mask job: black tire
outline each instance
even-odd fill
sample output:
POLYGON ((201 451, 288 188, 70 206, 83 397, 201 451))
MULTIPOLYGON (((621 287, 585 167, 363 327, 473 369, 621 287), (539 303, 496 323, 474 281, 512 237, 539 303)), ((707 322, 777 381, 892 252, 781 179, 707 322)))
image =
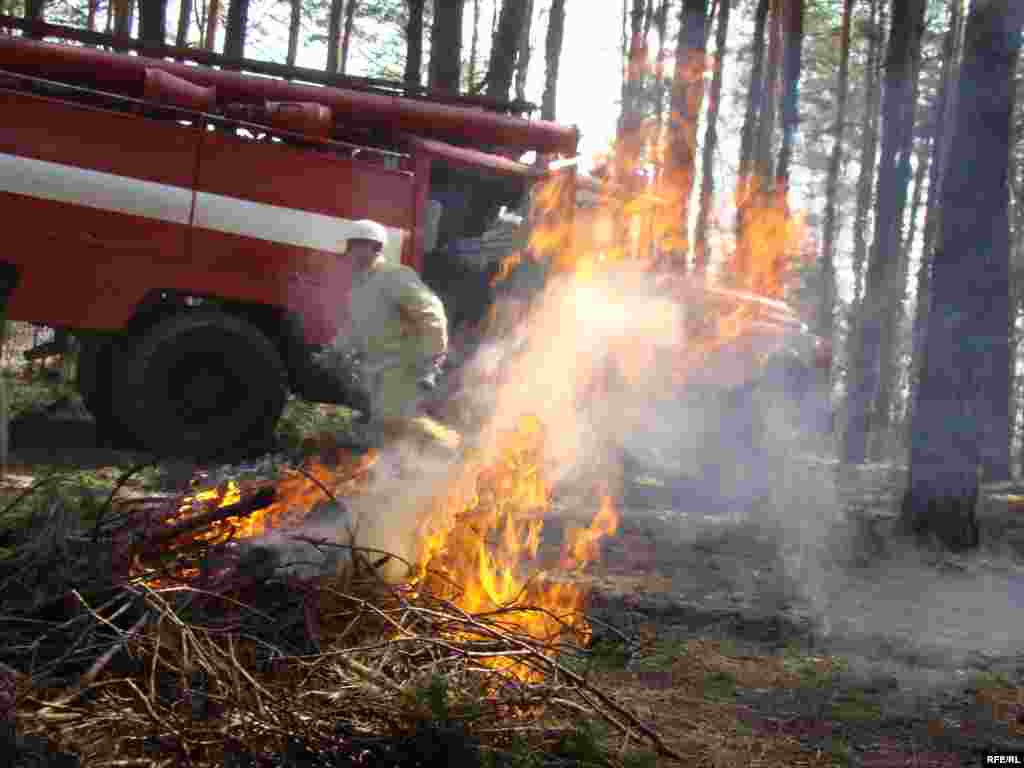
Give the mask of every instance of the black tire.
POLYGON ((215 310, 199 310, 180 313, 160 321, 115 359, 113 389, 123 422, 148 450, 161 454, 203 459, 236 457, 250 453, 255 445, 266 445, 283 410, 288 390, 288 374, 275 347, 259 329, 241 318, 215 310))

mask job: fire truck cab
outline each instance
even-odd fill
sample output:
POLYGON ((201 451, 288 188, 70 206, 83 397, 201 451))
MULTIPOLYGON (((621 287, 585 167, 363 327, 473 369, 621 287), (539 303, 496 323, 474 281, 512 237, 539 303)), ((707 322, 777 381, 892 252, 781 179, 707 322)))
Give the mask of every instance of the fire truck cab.
POLYGON ((71 333, 79 342, 79 390, 98 424, 154 452, 215 456, 259 440, 272 431, 290 391, 310 401, 350 403, 350 394, 310 366, 311 354, 345 328, 350 273, 340 254, 351 222, 368 217, 386 225, 392 240, 385 255, 422 270, 425 259, 444 258, 449 241, 479 234, 500 205, 516 204, 547 173, 515 160, 530 150, 551 157, 574 155, 579 134, 572 128, 429 99, 306 84, 232 70, 0 35, 0 209, 8 226, 0 273, 8 319, 43 324, 71 333))

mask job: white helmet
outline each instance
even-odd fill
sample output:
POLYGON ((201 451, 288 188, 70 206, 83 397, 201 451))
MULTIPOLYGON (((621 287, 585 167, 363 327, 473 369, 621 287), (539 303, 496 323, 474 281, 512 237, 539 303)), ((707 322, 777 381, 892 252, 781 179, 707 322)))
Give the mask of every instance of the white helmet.
POLYGON ((352 240, 366 240, 376 242, 380 244, 382 248, 386 246, 388 237, 386 228, 380 224, 371 220, 366 219, 353 222, 349 231, 346 237, 346 242, 352 240))

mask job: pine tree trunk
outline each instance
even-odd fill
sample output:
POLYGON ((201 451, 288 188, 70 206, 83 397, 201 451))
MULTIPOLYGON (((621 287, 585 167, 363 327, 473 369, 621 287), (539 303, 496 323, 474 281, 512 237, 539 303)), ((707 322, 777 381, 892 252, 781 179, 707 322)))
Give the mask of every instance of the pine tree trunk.
MULTIPOLYGON (((25 0, 25 17, 27 20, 44 21, 45 0, 25 0)), ((32 39, 42 39, 41 35, 30 28, 25 33, 26 37, 32 39)))
POLYGON ((468 65, 467 84, 467 90, 473 93, 476 89, 478 74, 479 40, 479 29, 481 14, 481 0, 473 0, 473 19, 470 54, 468 65))
MULTIPOLYGON (((96 31, 96 23, 99 0, 88 0, 87 7, 87 12, 86 29, 89 31, 96 31)), ((6 6, 4 12, 7 13, 6 6)))
POLYGON ((330 74, 339 72, 341 33, 345 0, 330 0, 327 19, 327 47, 325 71, 330 74))
POLYGON ((746 248, 746 215, 755 187, 753 172, 755 143, 758 135, 765 82, 764 68, 765 64, 767 19, 770 7, 770 0, 758 0, 755 16, 751 72, 746 101, 745 114, 741 135, 736 197, 736 234, 737 250, 731 272, 726 279, 736 283, 748 269, 746 248))
POLYGON ((852 463, 863 463, 867 457, 868 432, 878 416, 872 412, 878 392, 885 325, 892 310, 893 283, 896 279, 909 173, 909 150, 912 141, 915 83, 924 24, 925 0, 892 0, 892 25, 888 47, 883 104, 884 120, 876 208, 876 230, 869 261, 864 306, 852 355, 854 375, 848 390, 850 394, 844 445, 844 459, 852 463))
POLYGON ((759 110, 764 79, 765 37, 767 19, 769 7, 769 0, 759 0, 755 16, 755 24, 753 36, 753 57, 750 81, 746 104, 745 116, 742 130, 738 178, 737 203, 739 207, 738 230, 738 239, 742 239, 742 210, 750 188, 750 180, 754 142, 757 135, 757 126, 760 115, 759 110))
POLYGON ((675 74, 671 92, 668 132, 668 150, 665 180, 671 204, 671 221, 678 230, 671 247, 671 264, 678 272, 685 272, 689 255, 689 240, 690 200, 694 184, 698 121, 704 94, 704 75, 706 64, 707 0, 684 0, 680 16, 681 26, 677 44, 675 74))
POLYGON ((181 0, 179 8, 178 22, 175 39, 175 45, 180 48, 185 48, 188 44, 188 36, 191 24, 193 9, 193 0, 181 0))
POLYGON ((701 276, 705 276, 709 260, 708 237, 708 224, 714 196, 714 155, 717 145, 717 127, 722 85, 724 75, 725 55, 730 14, 730 0, 720 0, 716 31, 716 48, 714 60, 714 71, 709 98, 707 124, 702 151, 702 178, 700 202, 695 230, 695 272, 701 276))
POLYGON ((526 98, 526 90, 529 67, 532 51, 530 42, 531 38, 534 4, 534 0, 524 0, 526 7, 524 22, 520 33, 514 87, 516 99, 524 102, 526 98))
POLYGON ((503 0, 496 33, 493 40, 488 70, 488 80, 485 92, 488 97, 508 101, 517 60, 517 53, 521 30, 525 22, 526 3, 522 0, 503 0))
MULTIPOLYGON (((407 53, 404 76, 404 82, 416 86, 421 85, 421 78, 423 55, 424 14, 425 0, 409 0, 409 19, 406 29, 407 53)), ((478 4, 480 0, 475 0, 478 4)))
POLYGON ((166 42, 166 22, 167 0, 139 0, 139 38, 140 42, 155 46, 164 46, 166 42))
MULTIPOLYGON (((880 9, 879 4, 883 0, 872 0, 871 15, 872 36, 870 40, 866 67, 865 106, 862 122, 862 141, 859 166, 855 220, 853 231, 854 314, 854 328, 858 325, 857 319, 862 308, 864 277, 867 254, 870 212, 875 178, 878 142, 878 124, 881 99, 881 91, 879 77, 883 32, 885 26, 884 9, 880 9)), ((857 373, 852 368, 848 375, 857 373)))
POLYGON ((799 84, 802 66, 802 55, 804 36, 804 0, 789 0, 784 4, 785 38, 785 49, 783 61, 782 86, 782 140, 775 172, 777 192, 783 196, 784 206, 789 184, 790 172, 795 136, 799 122, 799 84))
POLYGON ((345 74, 347 68, 347 64, 354 24, 355 15, 358 9, 358 0, 348 0, 343 29, 340 55, 338 72, 345 74))
MULTIPOLYGON (((652 140, 656 147, 661 148, 660 135, 663 126, 665 94, 666 90, 665 81, 665 63, 667 56, 667 26, 668 16, 672 0, 661 0, 656 16, 655 24, 658 40, 658 48, 655 67, 656 95, 655 117, 657 128, 652 140)), ((659 157, 658 168, 663 165, 659 157)))
POLYGON ((978 546, 978 531, 974 508, 979 494, 979 466, 984 456, 986 414, 977 414, 978 394, 995 367, 1007 362, 998 348, 1008 348, 1005 324, 1009 315, 1008 201, 1007 180, 1014 67, 1020 47, 1020 28, 1024 21, 1024 9, 1009 0, 974 4, 967 21, 964 55, 958 87, 958 107, 952 153, 943 190, 942 246, 935 253, 932 288, 934 300, 925 341, 924 366, 912 429, 909 481, 902 508, 902 527, 920 536, 932 532, 949 549, 961 550, 978 546))
POLYGON ((554 121, 556 117, 557 91, 560 60, 563 43, 566 8, 566 0, 552 0, 549 14, 548 27, 545 44, 545 84, 542 98, 541 119, 554 121))
MULTIPOLYGON (((894 262, 886 287, 888 294, 886 302, 887 309, 882 318, 878 360, 879 374, 876 396, 870 411, 874 416, 874 422, 868 426, 875 439, 869 454, 879 461, 886 459, 891 428, 893 404, 892 399, 898 367, 896 361, 899 330, 902 324, 904 304, 906 300, 910 253, 907 247, 912 241, 904 238, 904 223, 907 203, 906 198, 911 178, 911 157, 914 151, 914 128, 917 123, 915 106, 918 98, 918 84, 921 65, 919 53, 912 67, 912 93, 900 119, 907 121, 908 129, 903 139, 905 143, 897 150, 900 156, 898 170, 901 193, 898 197, 900 216, 893 222, 894 228, 889 244, 894 262)), ((909 225, 912 231, 913 218, 909 225)))
POLYGON ((227 27, 226 25, 224 54, 229 58, 239 60, 244 57, 247 32, 249 5, 249 0, 230 0, 228 10, 227 27))
POLYGON ((754 150, 753 167, 756 178, 754 193, 758 195, 764 192, 767 184, 774 174, 773 167, 773 141, 775 133, 776 114, 783 49, 783 16, 784 0, 771 0, 768 50, 764 81, 760 99, 758 132, 754 150))
MULTIPOLYGON (((434 14, 431 32, 431 44, 428 83, 430 88, 455 92, 459 92, 461 76, 461 43, 464 0, 434 0, 434 14)), ((510 64, 508 85, 511 85, 512 64, 510 64)), ((512 53, 514 59, 514 44, 519 38, 514 36, 512 53)), ((508 87, 504 96, 508 97, 508 87)))
MULTIPOLYGON (((134 16, 135 0, 121 0, 114 5, 115 11, 113 33, 115 38, 126 39, 130 37, 133 24, 134 16)), ((114 49, 120 51, 128 50, 115 44, 114 49)))
POLYGON ((286 57, 286 62, 288 66, 293 67, 296 63, 301 29, 302 13, 302 5, 301 0, 290 0, 290 18, 289 23, 288 46, 286 57))
POLYGON ((216 51, 216 43, 217 31, 219 23, 220 7, 220 0, 209 0, 206 25, 206 30, 204 38, 204 48, 209 51, 216 51))
POLYGON ((838 200, 840 175, 843 164, 845 127, 849 86, 849 61, 852 19, 854 0, 844 0, 840 42, 840 62, 836 92, 837 110, 832 132, 833 143, 829 161, 822 239, 821 274, 822 288, 820 302, 816 313, 815 332, 822 338, 833 341, 835 330, 836 274, 835 264, 836 244, 839 232, 838 219, 838 200))

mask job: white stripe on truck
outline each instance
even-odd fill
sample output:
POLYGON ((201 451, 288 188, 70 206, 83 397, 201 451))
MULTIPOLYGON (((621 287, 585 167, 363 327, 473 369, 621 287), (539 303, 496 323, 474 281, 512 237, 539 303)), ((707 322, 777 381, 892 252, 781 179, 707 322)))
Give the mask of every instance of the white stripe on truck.
POLYGON ((0 191, 54 201, 160 220, 171 223, 185 224, 189 222, 193 194, 189 189, 21 156, 0 153, 0 191))
MULTIPOLYGON (((184 225, 188 225, 192 214, 193 191, 186 188, 0 152, 0 191, 184 225)), ((193 223, 195 227, 321 251, 339 253, 344 250, 344 240, 354 220, 203 192, 195 196, 196 208, 193 223)), ((389 260, 400 261, 404 230, 388 226, 389 242, 384 254, 389 260)))

